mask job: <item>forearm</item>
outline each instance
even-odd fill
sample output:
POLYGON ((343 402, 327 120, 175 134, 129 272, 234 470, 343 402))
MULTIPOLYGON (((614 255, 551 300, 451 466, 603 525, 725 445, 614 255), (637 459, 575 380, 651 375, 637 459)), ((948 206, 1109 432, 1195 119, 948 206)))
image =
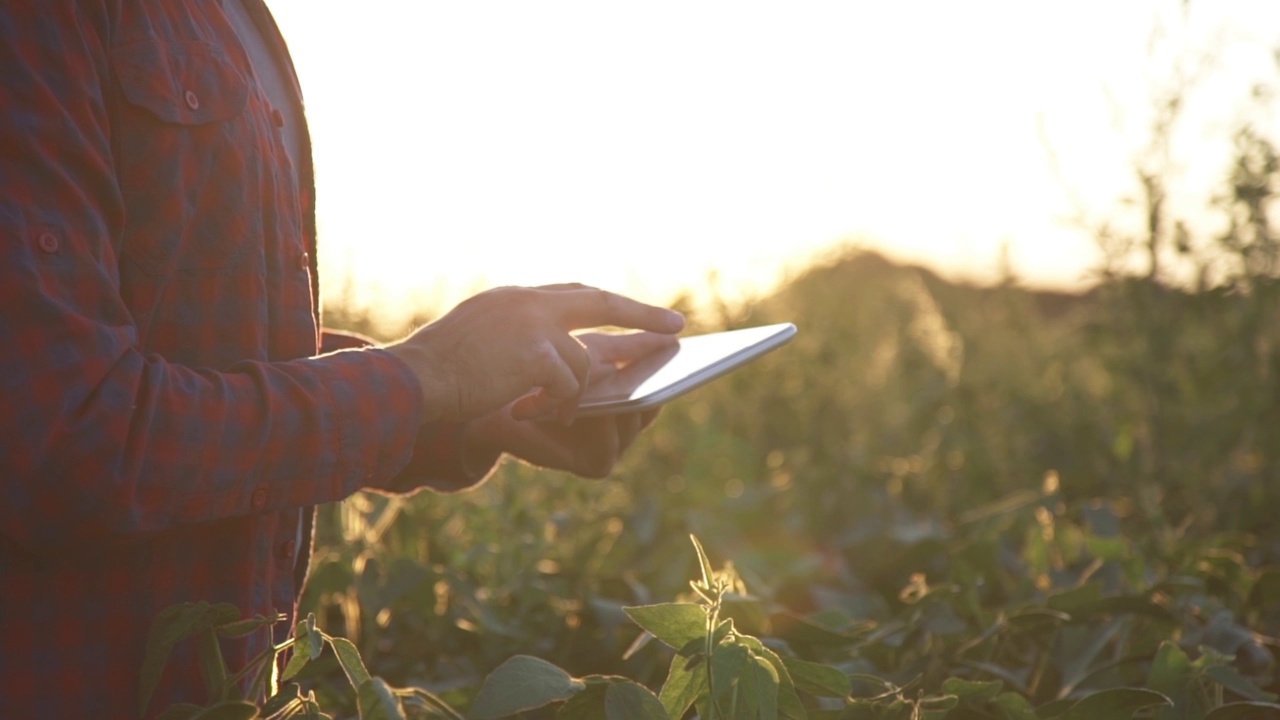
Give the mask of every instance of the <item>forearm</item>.
POLYGON ((410 459, 421 414, 401 365, 381 351, 345 352, 319 358, 278 363, 243 363, 223 373, 196 370, 145 357, 130 349, 124 352, 98 377, 85 377, 96 363, 88 362, 60 371, 44 357, 21 368, 8 360, 5 377, 29 378, 22 386, 6 388, 6 396, 26 411, 0 417, 1 472, 6 478, 4 534, 33 553, 56 551, 60 546, 105 541, 125 541, 171 527, 337 500, 364 486, 386 484, 410 459))

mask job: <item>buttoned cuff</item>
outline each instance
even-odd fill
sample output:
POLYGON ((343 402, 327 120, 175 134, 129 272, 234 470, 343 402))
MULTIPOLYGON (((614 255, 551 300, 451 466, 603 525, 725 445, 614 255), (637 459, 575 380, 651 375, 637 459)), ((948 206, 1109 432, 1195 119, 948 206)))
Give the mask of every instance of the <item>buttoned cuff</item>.
POLYGON ((411 459, 424 411, 419 383, 412 371, 401 361, 382 349, 341 350, 323 356, 324 386, 331 398, 339 444, 338 463, 344 486, 351 492, 366 487, 384 487, 411 459))

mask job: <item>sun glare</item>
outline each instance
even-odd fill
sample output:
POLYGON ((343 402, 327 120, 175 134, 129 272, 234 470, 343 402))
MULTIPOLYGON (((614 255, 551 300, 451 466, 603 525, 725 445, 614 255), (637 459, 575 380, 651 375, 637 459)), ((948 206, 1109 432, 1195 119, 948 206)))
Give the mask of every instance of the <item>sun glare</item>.
POLYGON ((487 285, 582 281, 664 303, 679 291, 739 298, 763 291, 825 248, 852 241, 956 275, 989 278, 997 274, 1002 246, 1019 275, 1040 284, 1079 286, 1095 256, 1091 239, 1064 224, 1073 192, 1090 204, 1108 204, 1127 189, 1131 139, 1117 129, 1116 112, 1141 117, 1146 39, 1160 3, 1086 2, 1051 8, 1008 0, 977 3, 648 3, 623 6, 587 2, 363 3, 269 0, 295 55, 307 100, 316 161, 324 279, 332 287, 349 277, 359 293, 392 314, 419 302, 444 307, 487 285))

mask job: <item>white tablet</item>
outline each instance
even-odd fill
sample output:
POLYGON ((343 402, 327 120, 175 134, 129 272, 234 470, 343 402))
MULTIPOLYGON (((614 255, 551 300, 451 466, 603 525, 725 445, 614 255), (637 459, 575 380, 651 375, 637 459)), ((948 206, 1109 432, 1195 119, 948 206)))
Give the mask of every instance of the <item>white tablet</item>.
POLYGON ((583 396, 576 415, 582 417, 646 410, 658 406, 705 384, 787 342, 795 335, 797 328, 790 322, 680 338, 676 344, 640 358, 621 368, 617 374, 590 388, 583 396))

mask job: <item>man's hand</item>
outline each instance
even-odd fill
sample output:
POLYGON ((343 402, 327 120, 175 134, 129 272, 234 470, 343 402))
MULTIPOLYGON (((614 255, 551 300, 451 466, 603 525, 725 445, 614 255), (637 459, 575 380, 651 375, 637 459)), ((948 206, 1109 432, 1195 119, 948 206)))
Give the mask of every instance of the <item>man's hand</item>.
MULTIPOLYGON (((610 474, 622 454, 657 415, 658 410, 583 418, 569 423, 550 420, 538 421, 520 421, 512 411, 513 407, 506 407, 470 422, 467 439, 469 449, 477 455, 491 458, 495 452, 506 452, 537 466, 571 472, 582 477, 601 479, 610 474)), ((615 335, 596 333, 579 335, 577 339, 585 346, 592 360, 591 381, 597 382, 616 372, 618 367, 675 342, 675 336, 648 332, 615 335)))
POLYGON ((508 406, 515 420, 549 416, 570 417, 588 381, 594 361, 582 343, 569 333, 573 330, 612 325, 671 336, 684 328, 681 314, 580 284, 525 288, 497 288, 469 298, 440 319, 385 348, 408 364, 418 377, 426 409, 425 421, 457 421, 475 419, 508 406))

